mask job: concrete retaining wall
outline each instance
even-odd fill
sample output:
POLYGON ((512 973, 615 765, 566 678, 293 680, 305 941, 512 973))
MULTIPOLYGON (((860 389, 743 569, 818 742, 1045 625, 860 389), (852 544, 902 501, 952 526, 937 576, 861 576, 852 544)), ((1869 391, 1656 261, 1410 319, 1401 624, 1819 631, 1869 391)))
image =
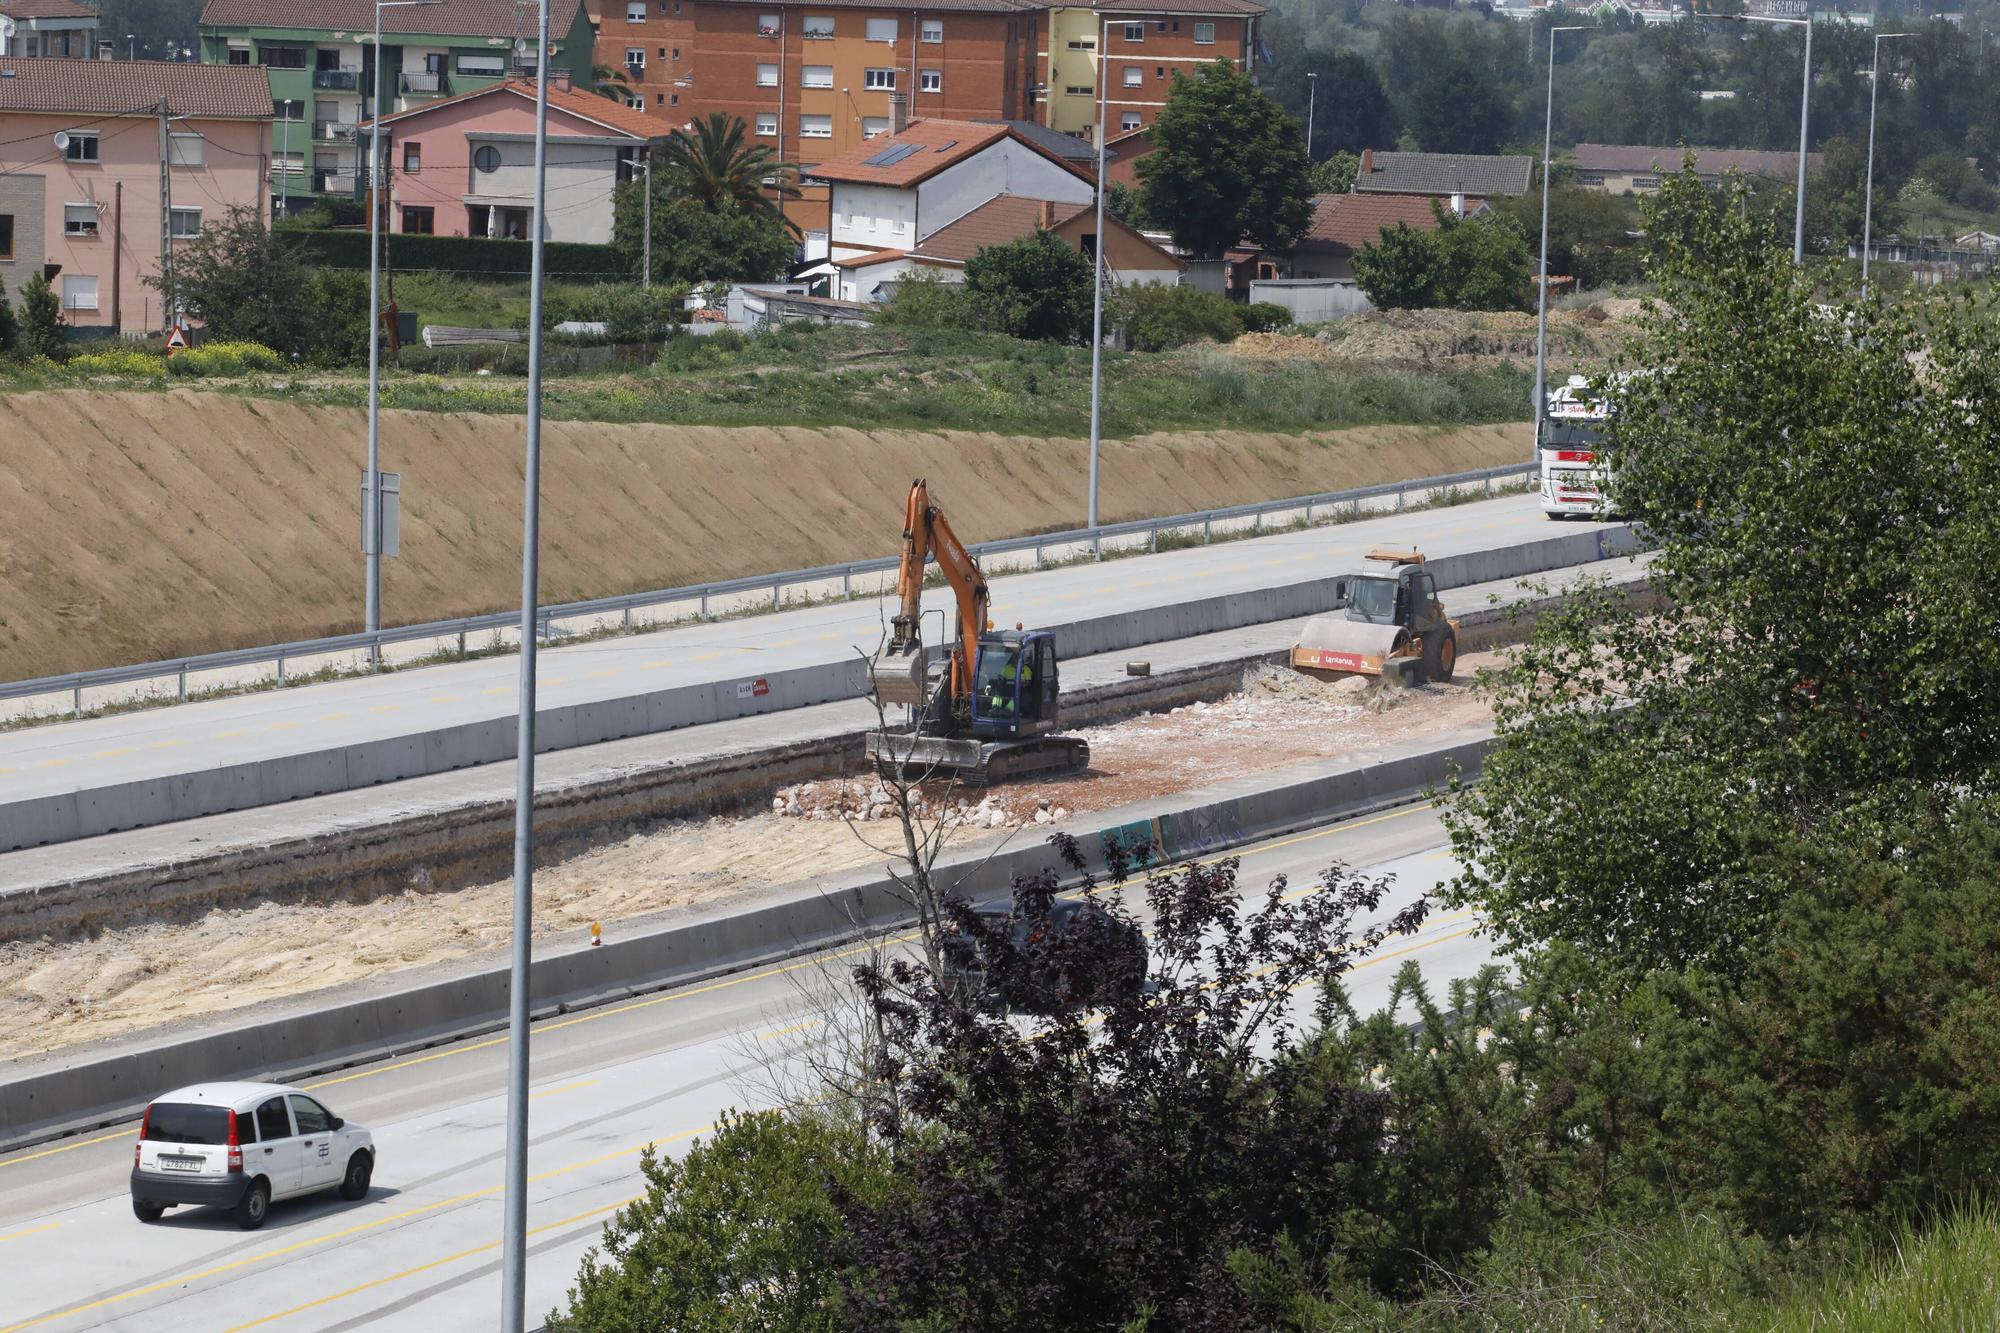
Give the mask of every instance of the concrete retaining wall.
MULTIPOLYGON (((0 804, 0 851, 42 845, 300 799, 514 758, 517 731, 510 713, 480 721, 332 749, 0 804)), ((551 708, 537 714, 537 751, 551 751, 864 696, 869 688, 865 662, 850 656, 754 679, 718 681, 551 708)), ((1330 576, 1279 587, 1106 615, 1053 626, 1062 655, 1075 658, 1320 613, 1342 605, 1342 579, 1330 576)), ((1438 559, 1431 566, 1440 590, 1540 573, 1628 553, 1638 545, 1630 526, 1619 525, 1438 559)))
MULTIPOLYGON (((487 1031, 505 1024, 509 977, 503 967, 182 1039, 140 1046, 62 1066, 0 1072, 0 1151, 129 1119, 160 1089, 198 1081, 266 1077, 285 1082, 487 1031)), ((532 1008, 539 1014, 593 1005, 803 954, 904 925, 911 916, 887 879, 852 879, 807 885, 770 903, 725 914, 696 917, 602 946, 558 951, 534 961, 532 1008)), ((1099 869, 1106 839, 1152 842, 1174 858, 1206 853, 1416 799, 1456 773, 1475 777, 1490 741, 1479 739, 1427 750, 1412 748, 1381 762, 1259 786, 1248 782, 1113 813, 1081 839, 1099 869)), ((988 859, 970 850, 940 869, 961 893, 979 899, 1004 894, 1012 881, 1057 866, 1055 853, 1043 843, 1008 849, 988 859)))

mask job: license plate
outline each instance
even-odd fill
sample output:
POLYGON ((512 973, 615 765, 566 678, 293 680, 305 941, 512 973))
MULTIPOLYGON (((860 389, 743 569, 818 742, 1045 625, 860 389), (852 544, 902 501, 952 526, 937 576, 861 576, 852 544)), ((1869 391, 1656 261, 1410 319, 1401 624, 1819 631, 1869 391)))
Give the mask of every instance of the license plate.
POLYGON ((162 1155, 156 1160, 163 1170, 181 1172, 197 1172, 204 1166, 204 1159, 197 1156, 175 1155, 162 1155))

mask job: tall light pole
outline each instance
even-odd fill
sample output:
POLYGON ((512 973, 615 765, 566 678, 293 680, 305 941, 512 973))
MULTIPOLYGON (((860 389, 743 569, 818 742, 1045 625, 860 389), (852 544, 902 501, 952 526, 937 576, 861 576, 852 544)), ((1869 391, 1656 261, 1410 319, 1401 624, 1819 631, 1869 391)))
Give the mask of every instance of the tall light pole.
POLYGON ((1805 31, 1800 128, 1798 155, 1795 212, 1794 263, 1802 263, 1803 256, 1810 94, 1812 75, 1811 53, 1813 24, 1811 18, 1785 18, 1759 15, 1739 14, 1720 17, 1737 22, 1803 26, 1805 31))
POLYGON ((527 407, 517 750, 517 779, 514 842, 514 882, 509 1003, 507 1110, 503 1186, 502 1333, 523 1333, 525 1312, 530 986, 534 770, 537 647, 539 491, 544 309, 543 305, 550 23, 550 0, 539 0, 527 407))
POLYGON ((1531 421, 1535 462, 1539 462, 1541 425, 1546 407, 1546 335, 1548 296, 1548 230, 1552 142, 1553 75, 1555 64, 1555 37, 1560 32, 1588 30, 1588 25, 1561 26, 1549 29, 1547 89, 1545 103, 1545 140, 1542 167, 1541 228, 1537 345, 1531 421))
MULTIPOLYGON (((1108 46, 1109 20, 1103 20, 1098 47, 1100 86, 1099 113, 1096 129, 1097 164, 1096 197, 1096 230, 1093 255, 1094 281, 1089 475, 1087 526, 1094 530, 1099 524, 1099 459, 1101 440, 1101 362, 1103 325, 1104 233, 1107 114, 1109 79, 1108 46)), ((1099 551, 1098 539, 1093 535, 1093 554, 1099 551)))
POLYGON ((1306 75, 1309 83, 1309 108, 1306 141, 1309 168, 1312 162, 1312 152, 1314 117, 1316 108, 1316 87, 1317 73, 1309 71, 1306 75))
POLYGON ((1861 295, 1866 298, 1872 236, 1872 176, 1876 131, 1877 90, 1879 85, 1880 42, 1910 35, 1906 33, 1890 34, 1876 34, 1873 43, 1873 57, 1871 65, 1871 91, 1866 176, 1864 195, 1864 233, 1861 275, 1861 295))
MULTIPOLYGON (((368 179, 370 224, 370 317, 367 461, 363 492, 363 544, 366 560, 365 601, 365 630, 372 632, 380 629, 382 513, 379 461, 380 281, 380 224, 383 201, 380 194, 383 174, 381 142, 383 58, 382 53, 382 12, 385 8, 440 4, 444 0, 374 0, 374 82, 368 179)), ((377 656, 377 648, 370 648, 371 661, 377 656)))

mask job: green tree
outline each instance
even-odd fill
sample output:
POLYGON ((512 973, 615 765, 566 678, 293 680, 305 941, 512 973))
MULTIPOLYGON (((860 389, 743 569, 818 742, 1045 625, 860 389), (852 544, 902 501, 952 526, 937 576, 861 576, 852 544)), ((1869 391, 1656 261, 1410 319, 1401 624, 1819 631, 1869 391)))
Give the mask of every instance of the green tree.
POLYGON ((37 269, 22 286, 22 306, 18 322, 18 351, 27 356, 60 357, 67 348, 68 337, 59 299, 43 272, 37 269))
POLYGON ((674 133, 661 143, 654 173, 662 178, 661 187, 715 213, 729 206, 748 218, 783 227, 796 237, 798 225, 782 212, 779 201, 797 198, 796 167, 780 160, 773 148, 748 141, 748 128, 742 118, 716 112, 674 133))
POLYGON ((783 212, 783 201, 797 197, 796 168, 779 160, 772 148, 748 142, 742 118, 715 113, 659 142, 651 172, 617 187, 614 197, 614 243, 637 269, 642 262, 646 177, 652 182, 653 281, 692 283, 716 279, 764 281, 781 274, 796 253, 797 224, 783 212))
POLYGON ((1382 229, 1379 240, 1365 245, 1352 259, 1358 285, 1373 305, 1383 309, 1430 308, 1444 303, 1444 278, 1441 252, 1433 233, 1422 231, 1400 221, 1382 229))
MULTIPOLYGON (((1629 200, 1601 192, 1563 183, 1550 188, 1548 264, 1553 275, 1574 277, 1583 289, 1639 280, 1646 250, 1636 234, 1639 224, 1636 208, 1629 200)), ((1542 202, 1537 191, 1524 196, 1493 201, 1495 211, 1513 220, 1520 228, 1531 255, 1539 252, 1542 202)))
POLYGON ((1087 341, 1093 317, 1094 279, 1091 263, 1075 249, 1051 233, 1038 229, 1033 235, 980 250, 965 266, 965 292, 988 327, 1018 338, 1067 342, 1087 341))
POLYGON ((1312 165, 1308 176, 1310 188, 1314 194, 1345 193, 1352 191, 1359 169, 1359 157, 1352 153, 1341 151, 1312 165))
POLYGON ((1111 305, 1110 318, 1124 331, 1134 350, 1154 352, 1205 339, 1228 343, 1244 331, 1244 322, 1235 303, 1220 295, 1181 285, 1138 284, 1119 291, 1111 305))
POLYGON ((176 249, 172 298, 187 315, 201 323, 216 338, 254 342, 287 354, 304 352, 316 343, 315 312, 300 297, 308 285, 308 271, 296 242, 266 226, 257 210, 237 207, 176 249))
POLYGON ((908 270, 898 278, 894 294, 880 317, 882 323, 904 327, 965 329, 978 327, 978 312, 968 298, 963 283, 947 281, 935 269, 918 267, 908 270))
POLYGON ((1501 310, 1522 308, 1530 275, 1527 244, 1519 226, 1506 216, 1455 217, 1433 200, 1436 230, 1422 231, 1402 222, 1383 230, 1380 242, 1366 245, 1353 257, 1357 283, 1373 304, 1383 308, 1426 308, 1444 306, 1472 310, 1501 310))
POLYGON ((1310 223, 1311 211, 1301 126, 1256 86, 1250 75, 1219 59, 1175 80, 1153 129, 1153 150, 1136 163, 1148 216, 1169 222, 1177 243, 1203 258, 1215 258, 1247 237, 1264 248, 1287 251, 1310 223))
POLYGON ((586 1256, 565 1310, 553 1312, 545 1323, 549 1333, 629 1333, 644 1329, 672 1329, 687 1333, 748 1333, 752 1330, 832 1330, 840 1328, 841 1257, 849 1241, 839 1206, 881 1206, 891 1189, 884 1159, 858 1132, 809 1115, 763 1112, 724 1116, 710 1137, 697 1143, 678 1162, 647 1151, 641 1161, 646 1193, 606 1224, 602 1246, 586 1256))
POLYGON ((19 328, 14 310, 7 294, 4 283, 0 283, 0 356, 10 356, 18 350, 19 338, 19 328))
POLYGON ((606 99, 622 103, 631 92, 630 74, 623 65, 605 65, 593 64, 591 71, 593 91, 606 99))
POLYGON ((1453 890, 1457 902, 1481 901, 1501 938, 1519 946, 1562 940, 1615 967, 1742 969, 1802 873, 1779 852, 1795 844, 1871 841, 1880 821, 1868 800, 1885 789, 1912 803, 1986 793, 2000 776, 2000 692, 1990 688, 1985 637, 2000 602, 1980 571, 1991 562, 2000 468, 1989 445, 2000 425, 2000 328, 1984 310, 1951 301, 1823 308, 1779 229, 1743 203, 1740 183, 1712 190, 1684 169, 1645 207, 1659 301, 1634 348, 1605 446, 1614 503, 1659 545, 1647 579, 1660 605, 1641 607, 1610 594, 1582 599, 1540 623, 1525 648, 1492 679, 1498 737, 1479 784, 1460 793, 1447 819, 1468 872, 1453 890))

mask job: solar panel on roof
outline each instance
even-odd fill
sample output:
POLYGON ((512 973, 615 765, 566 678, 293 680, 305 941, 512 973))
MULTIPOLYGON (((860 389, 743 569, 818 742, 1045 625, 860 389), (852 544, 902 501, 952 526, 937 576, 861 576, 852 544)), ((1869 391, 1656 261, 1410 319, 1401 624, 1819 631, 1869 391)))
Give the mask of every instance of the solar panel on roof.
POLYGON ((950 140, 940 144, 935 147, 934 151, 941 154, 946 152, 956 145, 957 140, 950 140))
POLYGON ((864 160, 863 165, 885 166, 896 160, 894 155, 898 152, 898 147, 891 147, 880 151, 872 157, 864 160))

